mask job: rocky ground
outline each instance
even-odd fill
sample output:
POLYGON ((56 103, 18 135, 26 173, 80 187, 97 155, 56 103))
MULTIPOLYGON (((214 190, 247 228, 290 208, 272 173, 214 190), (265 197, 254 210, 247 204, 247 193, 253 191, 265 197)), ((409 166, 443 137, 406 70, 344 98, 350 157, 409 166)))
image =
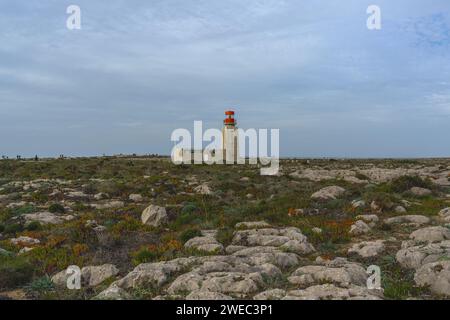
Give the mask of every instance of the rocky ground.
POLYGON ((167 158, 121 157, 47 160, 0 160, 0 298, 16 299, 341 299, 450 299, 450 160, 283 160, 278 176, 260 176, 258 166, 175 166, 167 158), (77 265, 81 268, 82 289, 67 290, 67 266, 77 265), (381 289, 367 289, 367 268, 372 265, 379 266, 381 273, 381 289))

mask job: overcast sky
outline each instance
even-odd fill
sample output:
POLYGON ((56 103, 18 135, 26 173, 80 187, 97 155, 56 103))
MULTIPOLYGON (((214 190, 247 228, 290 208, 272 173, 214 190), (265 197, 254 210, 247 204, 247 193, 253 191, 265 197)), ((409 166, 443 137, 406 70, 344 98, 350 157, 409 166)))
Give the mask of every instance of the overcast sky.
POLYGON ((29 156, 92 155, 123 153, 154 153, 169 154, 173 145, 169 136, 175 128, 193 129, 193 120, 203 120, 205 128, 221 128, 224 109, 233 108, 241 128, 280 128, 280 151, 282 156, 321 157, 403 157, 450 156, 450 4, 448 0, 301 0, 286 1, 278 0, 150 0, 67 1, 59 0, 0 0, 0 154, 29 156), (371 3, 381 7, 382 30, 368 30, 366 9, 371 3), (71 3, 81 7, 81 30, 68 30, 66 9, 71 3))

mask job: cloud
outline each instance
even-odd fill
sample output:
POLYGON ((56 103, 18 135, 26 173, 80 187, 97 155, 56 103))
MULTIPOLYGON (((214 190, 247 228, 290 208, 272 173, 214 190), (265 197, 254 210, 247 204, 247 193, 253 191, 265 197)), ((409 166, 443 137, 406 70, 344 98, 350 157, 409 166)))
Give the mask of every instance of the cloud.
POLYGON ((431 106, 436 113, 437 116, 442 115, 450 115, 450 93, 443 93, 445 94, 439 93, 434 93, 426 97, 430 106, 431 106))
POLYGON ((0 136, 11 137, 0 142, 0 151, 6 154, 31 153, 58 155, 62 152, 78 154, 145 152, 170 153, 170 134, 173 129, 192 126, 192 120, 202 120, 209 126, 220 127, 224 108, 236 108, 239 124, 243 127, 280 128, 281 153, 300 156, 337 154, 340 149, 345 155, 402 156, 441 154, 443 149, 439 137, 449 135, 448 118, 439 119, 438 115, 448 115, 448 80, 450 76, 449 23, 450 9, 446 0, 439 0, 426 4, 419 0, 379 1, 382 12, 382 31, 368 31, 366 26, 368 4, 357 0, 297 1, 256 0, 242 1, 181 0, 139 1, 112 0, 107 3, 78 0, 82 13, 82 30, 69 31, 65 27, 67 1, 16 2, 11 5, 0 4, 0 41, 5 45, 0 47, 0 136), (429 132, 430 145, 423 149, 412 141, 420 138, 416 128, 429 132), (377 141, 384 140, 366 151, 362 141, 377 141), (356 129, 361 143, 356 146, 345 142, 354 138, 356 129), (323 138, 318 131, 340 137, 339 141, 323 138), (307 144, 302 137, 310 137, 307 144), (389 139, 397 133, 398 139, 389 139))

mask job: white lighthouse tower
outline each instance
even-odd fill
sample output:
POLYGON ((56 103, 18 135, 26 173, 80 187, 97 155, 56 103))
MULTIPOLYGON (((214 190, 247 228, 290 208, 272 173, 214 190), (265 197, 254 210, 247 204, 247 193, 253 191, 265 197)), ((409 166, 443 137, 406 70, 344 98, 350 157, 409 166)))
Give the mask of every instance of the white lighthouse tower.
POLYGON ((238 138, 238 131, 234 117, 235 112, 230 110, 225 111, 226 118, 224 120, 224 126, 222 130, 222 140, 223 158, 226 164, 233 164, 237 163, 239 155, 238 138))

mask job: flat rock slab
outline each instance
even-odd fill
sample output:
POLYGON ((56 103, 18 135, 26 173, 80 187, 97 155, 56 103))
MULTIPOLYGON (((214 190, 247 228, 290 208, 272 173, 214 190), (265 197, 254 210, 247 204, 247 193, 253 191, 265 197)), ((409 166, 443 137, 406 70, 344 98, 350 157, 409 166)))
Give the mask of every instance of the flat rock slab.
POLYGON ((432 226, 434 227, 429 227, 420 229, 415 231, 410 234, 410 239, 411 239, 417 242, 430 242, 428 243, 436 242, 440 242, 446 240, 450 240, 450 229, 446 227, 438 226, 432 226))
POLYGON ((39 213, 24 214, 23 216, 27 224, 34 221, 38 222, 42 224, 60 224, 74 219, 74 216, 70 215, 56 215, 52 213, 48 212, 37 212, 39 213))
POLYGON ((450 261, 438 261, 440 262, 429 263, 424 265, 417 270, 415 274, 414 279, 417 285, 424 287, 429 287, 431 292, 437 295, 443 296, 450 297, 450 261))
POLYGON ((416 245, 414 241, 404 241, 402 244, 402 249, 399 250, 396 255, 396 259, 402 267, 406 268, 417 269, 423 265, 429 263, 436 262, 440 260, 446 259, 450 259, 450 240, 446 240, 438 243, 432 243, 426 244, 416 245))
POLYGON ((312 265, 300 267, 292 273, 288 279, 290 283, 298 285, 301 287, 306 287, 317 284, 330 283, 345 287, 352 284, 357 285, 365 285, 367 277, 366 270, 360 264, 349 262, 344 259, 342 260, 337 260, 325 263, 325 265, 312 265))
POLYGON ((324 284, 312 286, 302 290, 295 290, 289 291, 283 300, 381 300, 380 296, 364 287, 360 286, 355 286, 353 285, 347 288, 338 287, 332 284, 324 284))
POLYGON ((427 217, 422 215, 401 215, 403 216, 398 216, 389 218, 384 220, 384 223, 388 225, 401 224, 413 224, 420 225, 427 224, 431 222, 430 218, 427 217))
POLYGON ((253 221, 249 222, 240 222, 235 225, 235 228, 238 229, 254 229, 269 228, 271 227, 270 224, 264 221, 253 221))
POLYGON ((254 300, 280 300, 286 296, 286 291, 282 289, 272 289, 261 292, 253 297, 254 300))
POLYGON ((369 258, 378 256, 378 255, 384 251, 385 247, 384 242, 386 241, 382 240, 377 240, 375 241, 366 241, 359 243, 355 244, 348 250, 348 254, 350 254, 354 253, 364 258, 369 258))
POLYGON ((112 209, 116 209, 123 208, 125 205, 126 204, 122 201, 117 200, 114 200, 110 201, 106 201, 99 203, 94 203, 90 205, 92 207, 99 210, 112 209))
POLYGON ((330 186, 321 189, 311 195, 311 199, 322 201, 334 200, 345 194, 346 190, 344 188, 337 186, 330 186))
POLYGON ((186 300, 234 300, 233 298, 229 296, 219 292, 203 291, 194 291, 192 292, 186 296, 186 300))
POLYGON ((223 245, 218 242, 213 236, 210 235, 206 236, 195 237, 187 241, 184 245, 185 248, 192 248, 197 250, 206 252, 211 253, 220 253, 224 251, 223 245))
POLYGON ((298 228, 292 227, 281 229, 271 228, 266 228, 235 231, 232 241, 232 244, 250 247, 266 246, 271 247, 278 247, 285 251, 303 255, 311 253, 315 251, 314 247, 309 243, 306 236, 302 234, 298 228))
MULTIPOLYGON (((119 270, 114 265, 110 264, 103 264, 105 265, 93 266, 86 266, 81 269, 81 277, 82 285, 86 285, 90 287, 94 287, 100 284, 104 281, 118 274, 119 270)), ((70 274, 67 273, 67 270, 63 270, 51 277, 52 282, 56 285, 62 287, 66 286, 70 274)), ((103 295, 105 299, 108 295, 111 295, 115 288, 111 288, 110 292, 105 292, 103 295)))

